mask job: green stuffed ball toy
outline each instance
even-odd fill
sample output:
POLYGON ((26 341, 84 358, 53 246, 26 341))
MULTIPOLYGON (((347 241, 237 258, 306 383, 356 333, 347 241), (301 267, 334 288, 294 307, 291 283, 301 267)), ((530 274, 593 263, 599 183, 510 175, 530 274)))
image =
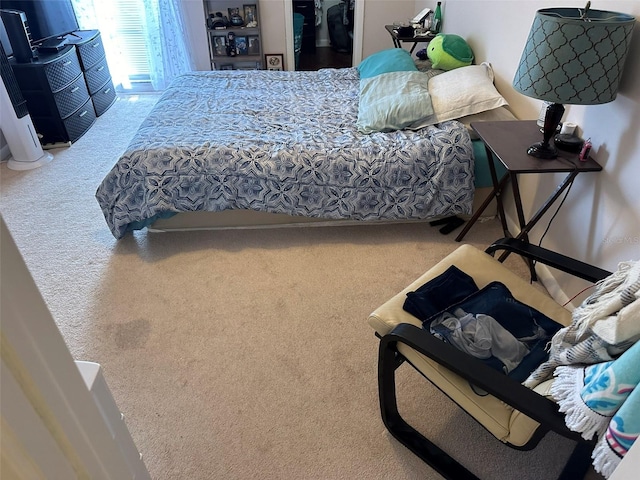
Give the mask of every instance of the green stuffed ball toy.
POLYGON ((427 50, 427 56, 431 61, 434 69, 451 70, 472 64, 474 57, 472 50, 463 38, 454 34, 438 34, 429 44, 427 50))

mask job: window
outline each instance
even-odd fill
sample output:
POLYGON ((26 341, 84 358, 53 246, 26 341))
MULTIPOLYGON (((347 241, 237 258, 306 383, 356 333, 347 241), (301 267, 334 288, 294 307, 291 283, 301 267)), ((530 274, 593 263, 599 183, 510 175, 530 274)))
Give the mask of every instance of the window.
POLYGON ((133 90, 150 89, 150 70, 146 44, 144 6, 142 0, 114 0, 113 31, 120 41, 119 43, 123 46, 121 60, 124 72, 126 72, 133 90))
POLYGON ((187 34, 182 15, 182 0, 72 0, 80 29, 100 29, 114 85, 122 85, 122 89, 147 90, 162 90, 178 75, 193 70, 193 63, 187 43, 187 34))

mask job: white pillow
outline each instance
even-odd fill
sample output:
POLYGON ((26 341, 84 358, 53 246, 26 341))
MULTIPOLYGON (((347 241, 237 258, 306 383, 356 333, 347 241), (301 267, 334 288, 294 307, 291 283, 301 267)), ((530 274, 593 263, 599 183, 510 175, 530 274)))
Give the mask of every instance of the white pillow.
POLYGON ((472 65, 451 70, 429 79, 429 91, 437 123, 483 112, 508 104, 493 85, 494 75, 490 64, 485 62, 479 65, 472 65))
POLYGON ((494 75, 490 64, 485 62, 481 64, 462 67, 442 73, 429 79, 428 88, 434 112, 432 116, 411 124, 408 129, 417 129, 438 123, 484 112, 508 104, 493 85, 494 75))

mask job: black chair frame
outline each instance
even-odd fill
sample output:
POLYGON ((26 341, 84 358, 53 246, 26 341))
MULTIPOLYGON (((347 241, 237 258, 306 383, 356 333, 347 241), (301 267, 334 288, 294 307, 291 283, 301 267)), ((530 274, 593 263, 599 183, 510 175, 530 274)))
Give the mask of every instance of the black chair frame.
MULTIPOLYGON (((559 477, 560 480, 572 480, 583 478, 589 466, 591 453, 595 444, 595 440, 587 442, 577 433, 566 428, 563 414, 559 412, 557 404, 516 381, 476 360, 449 344, 443 342, 424 330, 411 324, 400 324, 380 339, 378 369, 379 398, 382 417, 385 426, 394 437, 444 477, 453 480, 479 480, 476 476, 404 420, 398 411, 396 393, 395 371, 405 362, 410 363, 398 350, 398 344, 402 343, 430 358, 492 395, 538 422, 540 426, 531 440, 522 447, 506 444, 512 448, 527 450, 534 448, 549 430, 578 442, 559 477)), ((517 254, 527 259, 541 263, 594 283, 611 274, 607 271, 529 243, 511 238, 504 238, 493 243, 485 251, 492 255, 501 250, 517 254)))

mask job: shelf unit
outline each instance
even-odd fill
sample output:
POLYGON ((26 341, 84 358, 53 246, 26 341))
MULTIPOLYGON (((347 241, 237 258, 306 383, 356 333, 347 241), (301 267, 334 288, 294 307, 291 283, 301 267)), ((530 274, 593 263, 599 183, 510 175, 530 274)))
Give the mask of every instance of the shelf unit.
POLYGON ((240 2, 232 0, 203 0, 204 9, 209 49, 210 64, 212 70, 238 69, 263 69, 263 54, 260 17, 259 12, 259 2, 255 0, 250 2, 240 2), (225 27, 212 26, 211 19, 215 17, 217 12, 221 13, 223 17, 230 19, 230 9, 236 8, 243 20, 243 26, 229 25, 225 27), (256 26, 245 26, 249 21, 245 13, 247 7, 254 7, 256 26))

